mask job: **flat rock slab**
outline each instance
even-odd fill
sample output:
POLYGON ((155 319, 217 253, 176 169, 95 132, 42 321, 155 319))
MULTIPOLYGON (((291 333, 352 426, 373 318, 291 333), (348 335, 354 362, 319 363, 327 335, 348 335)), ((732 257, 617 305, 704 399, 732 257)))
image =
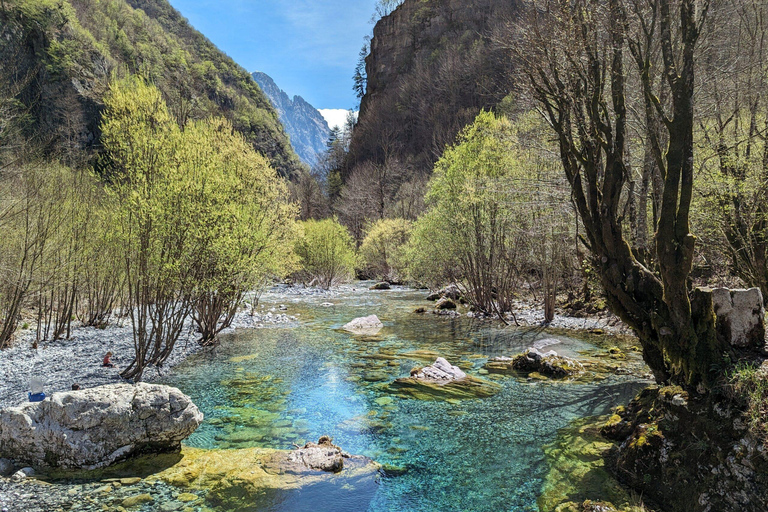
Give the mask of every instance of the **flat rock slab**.
POLYGON ((369 335, 373 335, 383 328, 383 324, 376 315, 368 315, 370 316, 355 318, 341 328, 354 334, 369 335))
POLYGON ((458 399, 479 398, 491 396, 501 390, 498 385, 481 379, 469 376, 459 368, 452 365, 442 357, 438 357, 434 364, 421 368, 414 368, 411 372, 410 377, 397 379, 390 386, 392 390, 409 395, 415 398, 424 399, 458 399))
POLYGON ((106 466, 135 454, 148 451, 157 452, 179 450, 181 441, 193 433, 203 420, 203 415, 187 396, 176 388, 153 384, 140 383, 107 385, 83 390, 55 393, 43 402, 29 403, 0 411, 0 455, 17 463, 40 467, 93 469, 106 466))
POLYGON ((162 481, 184 489, 205 491, 206 505, 223 510, 269 510, 279 501, 295 492, 317 492, 309 490, 316 486, 323 489, 324 500, 341 502, 352 499, 364 502, 370 501, 378 487, 380 465, 366 457, 348 455, 333 447, 328 447, 321 437, 321 442, 290 451, 261 448, 251 448, 228 450, 207 450, 183 447, 181 460, 171 467, 149 477, 150 481, 162 481), (325 470, 314 467, 317 454, 323 460, 331 462, 330 467, 323 463, 325 470), (327 457, 319 452, 308 457, 306 450, 315 451, 315 447, 333 453, 327 457), (337 457, 343 457, 343 467, 337 471, 333 469, 337 457))

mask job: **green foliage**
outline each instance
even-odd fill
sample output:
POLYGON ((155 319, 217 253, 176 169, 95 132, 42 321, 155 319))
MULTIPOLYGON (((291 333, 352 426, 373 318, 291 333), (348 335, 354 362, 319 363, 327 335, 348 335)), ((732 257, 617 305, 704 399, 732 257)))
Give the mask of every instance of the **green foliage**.
POLYGON ((743 409, 748 428, 768 449, 768 372, 761 366, 751 363, 742 362, 735 365, 728 375, 728 394, 743 409))
POLYGON ((401 282, 406 274, 405 248, 409 240, 412 227, 412 221, 397 219, 382 219, 370 227, 360 247, 361 264, 370 277, 391 282, 401 282))
POLYGON ((356 257, 352 238, 346 228, 333 219, 311 220, 302 222, 303 234, 296 242, 295 251, 300 260, 300 264, 305 278, 313 279, 319 286, 327 289, 332 286, 348 280, 353 276, 356 263, 356 257))
POLYGON ((543 126, 534 115, 524 116, 515 123, 489 112, 483 112, 461 134, 456 145, 447 149, 436 165, 426 198, 428 210, 415 224, 408 251, 410 278, 436 288, 448 282, 460 282, 466 291, 465 296, 476 308, 487 313, 510 310, 513 292, 522 278, 534 270, 545 281, 548 273, 563 273, 561 246, 568 235, 567 216, 567 196, 564 185, 554 176, 559 176, 557 166, 541 148, 543 126))
POLYGON ((182 132, 172 118, 158 89, 135 76, 112 84, 107 99, 102 128, 104 145, 111 163, 112 190, 119 205, 119 228, 125 255, 125 265, 137 353, 136 362, 123 374, 138 378, 146 364, 160 364, 170 353, 188 315, 193 313, 206 343, 212 342, 219 331, 228 325, 244 293, 274 276, 282 275, 290 269, 293 240, 295 233, 295 207, 284 202, 287 192, 286 186, 261 155, 256 154, 243 136, 235 131, 230 123, 220 118, 191 122, 182 132))

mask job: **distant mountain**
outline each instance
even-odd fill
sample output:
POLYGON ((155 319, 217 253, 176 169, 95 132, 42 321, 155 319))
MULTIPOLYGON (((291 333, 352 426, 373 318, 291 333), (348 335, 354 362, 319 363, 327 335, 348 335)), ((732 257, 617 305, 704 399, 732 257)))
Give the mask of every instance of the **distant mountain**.
POLYGON ((278 112, 279 118, 289 136, 294 150, 301 159, 311 166, 315 164, 319 154, 325 151, 330 131, 327 123, 322 114, 300 96, 294 96, 292 100, 284 91, 279 88, 271 77, 261 72, 254 72, 252 76, 278 112))

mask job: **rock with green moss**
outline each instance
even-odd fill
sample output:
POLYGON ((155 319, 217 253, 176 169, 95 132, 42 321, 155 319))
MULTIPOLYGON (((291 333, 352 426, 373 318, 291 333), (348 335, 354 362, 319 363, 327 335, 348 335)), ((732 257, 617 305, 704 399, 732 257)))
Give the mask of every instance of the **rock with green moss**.
POLYGON ((548 469, 537 503, 541 512, 650 512, 651 510, 618 482, 607 468, 606 457, 614 447, 615 443, 601 435, 600 430, 606 420, 605 416, 576 420, 567 427, 560 430, 554 442, 544 447, 548 469))
POLYGON ((534 374, 552 378, 563 378, 576 376, 584 370, 584 366, 579 362, 572 359, 557 355, 554 351, 543 353, 535 348, 530 348, 525 352, 512 358, 504 357, 498 357, 489 361, 484 367, 490 372, 497 373, 511 373, 534 374))
POLYGON ((390 386, 393 391, 407 394, 415 398, 424 399, 454 399, 481 398, 491 396, 501 390, 499 385, 468 375, 458 367, 450 364, 443 357, 438 357, 433 365, 412 369, 409 377, 396 379, 390 386))
POLYGON ((333 454, 328 460, 336 460, 337 456, 343 458, 343 465, 337 472, 335 462, 329 466, 314 464, 315 456, 307 458, 302 450, 277 450, 257 447, 234 450, 208 450, 183 447, 181 461, 151 476, 149 481, 162 481, 189 491, 200 492, 205 498, 206 506, 233 512, 243 512, 257 510, 269 510, 278 502, 295 492, 312 492, 308 489, 322 486, 329 500, 346 500, 353 496, 364 500, 367 493, 371 499, 377 488, 376 482, 381 466, 368 458, 348 455, 333 445, 330 440, 321 438, 319 443, 307 443, 325 460, 321 453, 326 451, 333 454))
POLYGON ((744 406, 739 400, 712 392, 703 396, 691 396, 679 386, 645 388, 626 408, 616 411, 601 431, 618 442, 615 457, 616 469, 624 481, 639 493, 663 505, 667 512, 739 511, 755 512, 768 510, 768 459, 763 441, 757 438, 744 423, 744 406))

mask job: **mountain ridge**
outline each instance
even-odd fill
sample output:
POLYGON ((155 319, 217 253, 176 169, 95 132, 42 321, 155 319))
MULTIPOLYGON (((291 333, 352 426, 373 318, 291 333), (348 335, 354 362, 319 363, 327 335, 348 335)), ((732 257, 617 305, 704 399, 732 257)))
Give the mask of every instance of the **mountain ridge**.
POLYGON ((274 107, 285 130, 289 136, 293 147, 298 156, 306 163, 311 166, 317 163, 319 155, 325 151, 330 129, 326 121, 319 111, 302 97, 298 95, 291 97, 277 85, 271 77, 265 73, 257 71, 250 74, 274 107))

